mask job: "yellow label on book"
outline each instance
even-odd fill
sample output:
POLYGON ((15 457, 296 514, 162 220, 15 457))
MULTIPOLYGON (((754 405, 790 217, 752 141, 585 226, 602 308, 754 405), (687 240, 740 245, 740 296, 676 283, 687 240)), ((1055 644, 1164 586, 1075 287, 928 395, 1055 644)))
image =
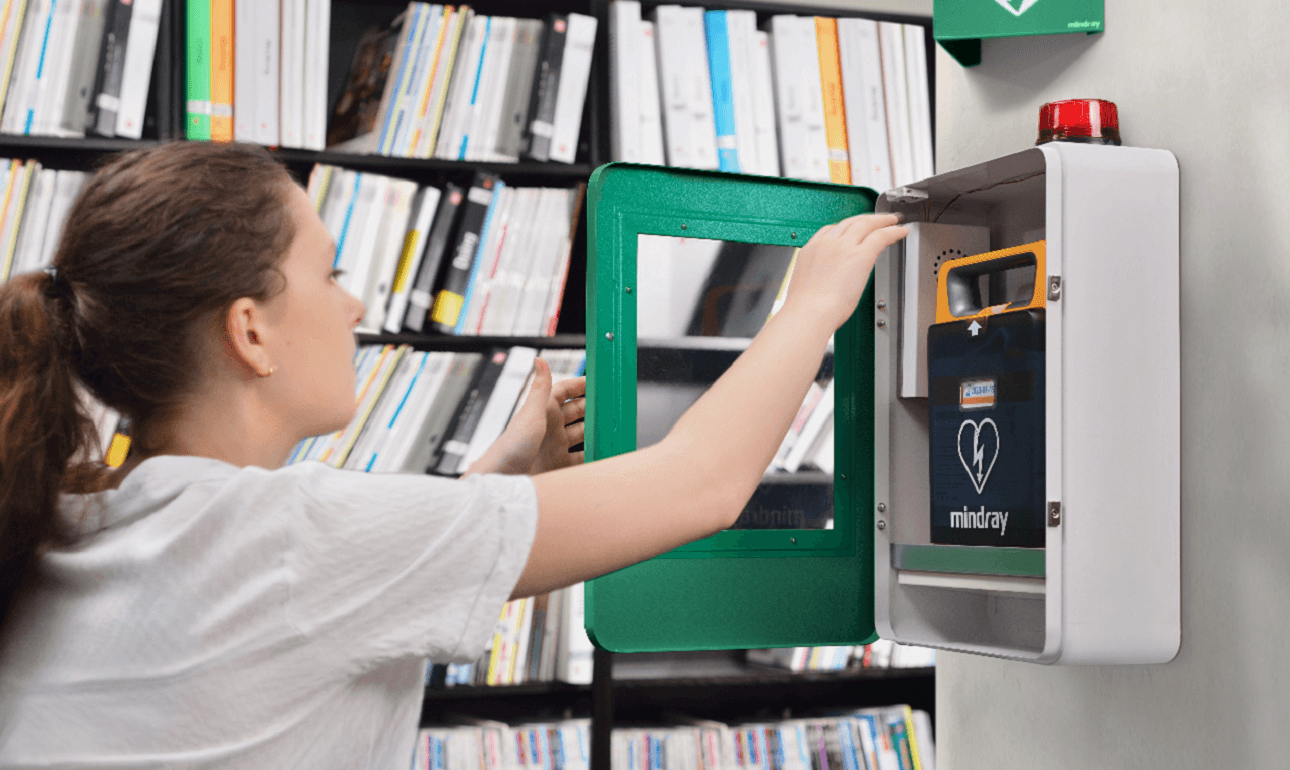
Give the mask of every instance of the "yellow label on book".
POLYGON ((432 311, 432 320, 437 323, 447 325, 456 325, 461 310, 464 302, 464 296, 456 293, 444 290, 439 293, 432 311))
POLYGON ((128 454, 131 438, 119 433, 115 433, 112 438, 108 449, 106 453, 105 461, 110 467, 117 468, 123 464, 128 454))
POLYGON ((408 275, 413 257, 414 248, 419 240, 420 232, 416 230, 411 230, 406 234, 392 290, 396 294, 404 292, 408 279, 408 275))

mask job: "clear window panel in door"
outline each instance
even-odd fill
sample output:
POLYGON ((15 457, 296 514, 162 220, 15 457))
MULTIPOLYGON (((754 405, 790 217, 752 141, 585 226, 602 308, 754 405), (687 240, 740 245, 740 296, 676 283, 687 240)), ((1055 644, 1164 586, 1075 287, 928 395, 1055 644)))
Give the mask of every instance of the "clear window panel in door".
MULTIPOLYGON (((637 281, 633 288, 637 305, 637 449, 662 441, 682 414, 714 384, 749 344, 782 302, 795 247, 641 234, 637 244, 637 281)), ((832 442, 832 353, 825 359, 789 433, 736 524, 734 529, 831 529, 833 524, 832 442)), ((747 420, 761 419, 761 415, 749 414, 747 420)))

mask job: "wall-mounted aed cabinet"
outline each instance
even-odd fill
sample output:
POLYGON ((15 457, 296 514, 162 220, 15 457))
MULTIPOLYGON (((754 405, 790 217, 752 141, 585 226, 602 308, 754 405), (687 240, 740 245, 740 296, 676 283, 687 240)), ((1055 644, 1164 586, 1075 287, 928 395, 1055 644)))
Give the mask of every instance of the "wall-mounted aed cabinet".
POLYGON ((588 584, 586 625, 595 643, 615 652, 866 643, 877 635, 902 642, 1045 663, 1145 663, 1169 661, 1177 652, 1180 632, 1178 168, 1171 153, 1149 149, 1052 143, 885 193, 790 180, 613 164, 596 171, 589 190, 588 455, 595 460, 653 443, 735 357, 772 309, 793 250, 824 224, 871 210, 901 212, 912 235, 881 258, 859 309, 838 334, 818 378, 833 406, 831 475, 774 467, 736 528, 588 584))

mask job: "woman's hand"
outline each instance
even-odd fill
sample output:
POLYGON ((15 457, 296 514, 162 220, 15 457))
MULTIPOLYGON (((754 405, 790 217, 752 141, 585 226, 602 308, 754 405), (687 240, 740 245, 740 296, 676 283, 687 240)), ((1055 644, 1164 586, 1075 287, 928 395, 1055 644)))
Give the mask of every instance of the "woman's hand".
POLYGON ((463 474, 480 473, 534 474, 583 463, 584 452, 569 452, 570 448, 583 441, 584 429, 586 377, 567 379, 553 385, 549 365, 540 358, 535 361, 534 377, 525 401, 495 443, 463 474))
POLYGON ((875 261, 884 250, 907 235, 909 229, 899 225, 899 218, 892 214, 870 215, 854 216, 819 229, 798 254, 783 309, 812 316, 828 323, 830 332, 841 326, 855 310, 875 261))

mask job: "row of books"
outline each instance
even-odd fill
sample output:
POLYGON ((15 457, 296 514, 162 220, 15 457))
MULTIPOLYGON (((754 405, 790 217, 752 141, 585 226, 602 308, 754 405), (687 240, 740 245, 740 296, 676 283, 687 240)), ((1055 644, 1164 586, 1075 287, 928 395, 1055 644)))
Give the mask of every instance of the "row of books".
POLYGON ((521 157, 570 163, 575 160, 597 28, 596 18, 576 13, 548 15, 546 21, 477 14, 469 7, 412 2, 387 30, 369 30, 360 41, 327 135, 327 146, 352 152, 456 160, 517 162, 521 157))
POLYGON ((423 728, 419 732, 412 763, 413 770, 590 770, 590 743, 591 727, 589 719, 568 719, 555 722, 512 725, 502 722, 462 718, 463 724, 438 728, 423 728))
POLYGON ((514 685, 535 682, 561 681, 573 684, 590 684, 592 680, 593 646, 585 631, 583 609, 584 585, 580 583, 551 593, 508 602, 500 615, 493 636, 480 659, 472 663, 447 665, 443 673, 445 686, 474 685, 514 685))
POLYGON ((469 190, 450 183, 443 189, 418 186, 415 182, 320 164, 312 172, 307 190, 337 246, 335 266, 343 271, 341 284, 368 308, 359 332, 438 331, 457 335, 552 336, 556 330, 585 184, 572 188, 510 187, 489 172, 478 172, 469 190))
POLYGON ((746 651, 746 658, 749 663, 786 669, 796 672, 809 671, 838 671, 850 668, 876 669, 889 668, 922 668, 935 666, 935 649, 903 644, 881 639, 867 645, 777 648, 746 651))
MULTIPOLYGON (((310 438, 297 445, 287 459, 287 464, 314 459, 337 467, 368 471, 461 474, 499 437, 526 393, 538 351, 530 347, 495 348, 487 352, 417 351, 406 345, 364 345, 356 352, 356 413, 348 427, 333 434, 310 438)), ((585 365, 584 351, 550 349, 539 354, 550 366, 554 381, 580 376, 585 365)))
MULTIPOLYGON (((611 770, 935 770, 935 747, 930 715, 900 704, 892 707, 864 709, 834 716, 731 725, 709 720, 681 719, 682 725, 648 728, 614 728, 611 737, 611 770)), ((585 770, 589 768, 590 721, 585 719, 512 725, 503 722, 463 719, 460 725, 420 729, 413 759, 413 770, 585 770)))
POLYGON ((773 16, 758 30, 755 11, 660 5, 644 20, 638 0, 615 0, 610 5, 610 90, 612 151, 615 160, 790 177, 867 186, 881 191, 916 181, 934 174, 926 43, 924 27, 852 18, 773 16))
POLYGON ((89 172, 48 169, 35 160, 0 159, 0 248, 0 283, 20 274, 40 269, 52 263, 68 213, 74 200, 89 177, 89 172))
POLYGON ((611 739, 611 768, 623 770, 933 770, 935 749, 930 716, 926 712, 903 705, 865 709, 834 716, 732 725, 708 720, 687 720, 689 724, 661 728, 615 729, 611 739))
POLYGON ((186 105, 185 136, 191 140, 238 141, 293 148, 325 149, 331 0, 185 0, 186 105))
POLYGON ((0 0, 0 103, 4 103, 0 131, 8 134, 83 137, 88 134, 141 138, 163 0, 0 0))

